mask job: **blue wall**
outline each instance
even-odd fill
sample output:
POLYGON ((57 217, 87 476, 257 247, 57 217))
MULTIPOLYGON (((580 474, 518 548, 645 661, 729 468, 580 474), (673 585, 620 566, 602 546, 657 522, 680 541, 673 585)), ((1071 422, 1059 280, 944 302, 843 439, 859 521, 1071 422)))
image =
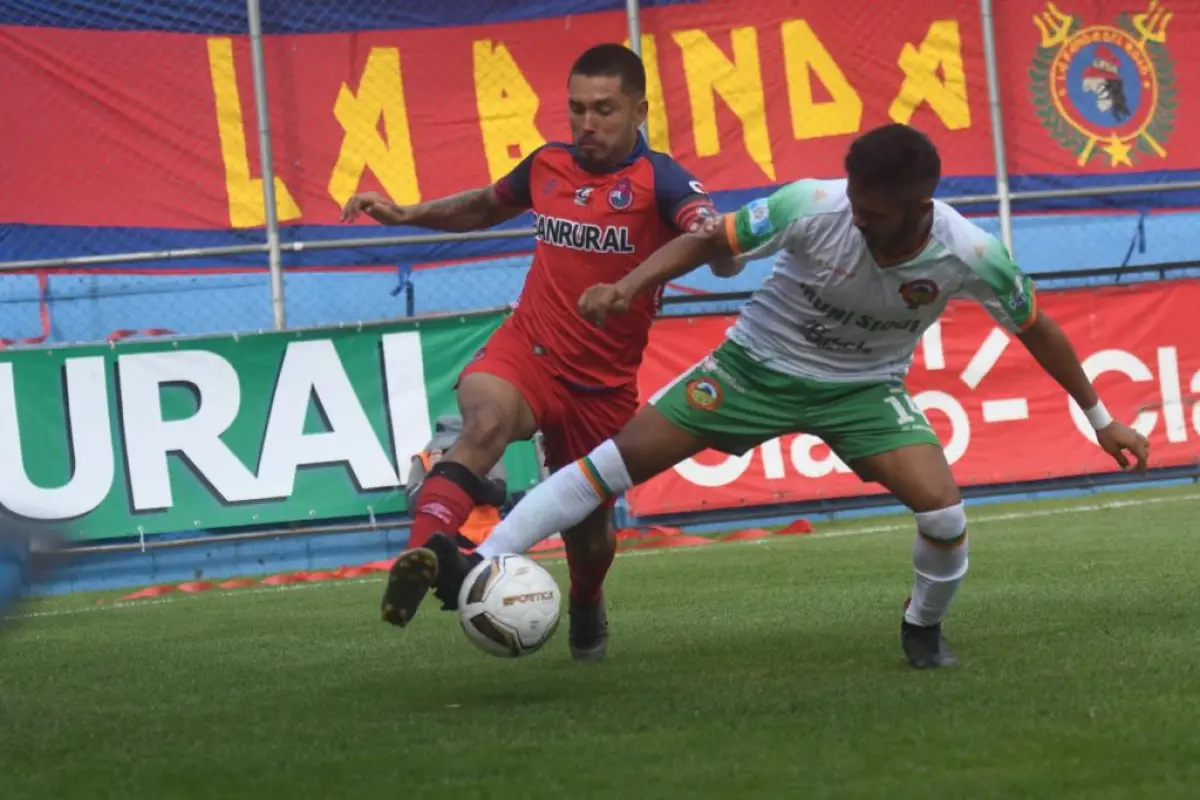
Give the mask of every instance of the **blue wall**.
MULTIPOLYGON (((186 334, 270 329, 269 280, 261 266, 254 273, 205 267, 203 272, 171 275, 158 264, 139 274, 118 274, 102 268, 93 274, 52 274, 46 282, 52 342, 97 341, 118 329, 163 328, 186 334)), ((1029 272, 1053 272, 1122 265, 1126 260, 1133 265, 1200 260, 1200 212, 1172 212, 1141 216, 1135 213, 1100 215, 1045 215, 1018 217, 1015 222, 1015 249, 1019 261, 1029 272)), ((379 263, 380 254, 362 250, 352 259, 330 256, 330 262, 354 261, 365 266, 344 266, 288 272, 285 285, 289 326, 310 326, 400 316, 405 313, 405 294, 395 292, 400 282, 398 263, 379 263)), ((512 302, 519 293, 529 261, 528 254, 447 265, 418 265, 412 276, 416 314, 484 307, 512 302)), ((42 331, 39 279, 33 275, 0 275, 0 338, 37 337, 42 331)), ((752 290, 765 276, 769 264, 759 261, 732 281, 718 281, 703 269, 681 283, 707 291, 752 290)), ((998 234, 995 218, 976 218, 980 225, 998 234)), ((456 248, 442 246, 438 254, 453 260, 456 248)), ((526 240, 512 240, 513 251, 530 246, 526 240)), ((1095 279, 1072 280, 1072 284, 1095 283, 1095 279)))

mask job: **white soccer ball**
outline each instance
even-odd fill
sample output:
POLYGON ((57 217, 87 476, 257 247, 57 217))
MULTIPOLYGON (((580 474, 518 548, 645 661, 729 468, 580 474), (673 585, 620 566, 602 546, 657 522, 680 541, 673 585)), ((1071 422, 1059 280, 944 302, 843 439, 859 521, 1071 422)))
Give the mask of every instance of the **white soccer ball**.
POLYGON ((460 623, 468 638, 485 653, 499 657, 516 658, 536 652, 551 638, 559 622, 562 596, 559 587, 550 573, 534 561, 522 555, 503 555, 484 560, 474 567, 463 582, 458 598, 460 623))

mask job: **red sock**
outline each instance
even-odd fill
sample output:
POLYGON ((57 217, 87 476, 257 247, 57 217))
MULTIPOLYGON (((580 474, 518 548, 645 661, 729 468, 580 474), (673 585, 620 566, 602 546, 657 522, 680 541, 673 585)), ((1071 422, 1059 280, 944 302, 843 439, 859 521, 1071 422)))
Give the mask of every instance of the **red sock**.
POLYGON ((614 541, 612 547, 599 556, 585 561, 578 559, 572 560, 570 549, 567 553, 570 582, 570 600, 574 603, 588 605, 598 602, 603 596, 603 583, 615 557, 616 549, 614 541))
POLYGON ((457 533, 473 511, 475 504, 469 493, 453 481, 441 475, 431 475, 424 481, 416 501, 408 548, 423 547, 431 536, 439 532, 450 534, 457 533))

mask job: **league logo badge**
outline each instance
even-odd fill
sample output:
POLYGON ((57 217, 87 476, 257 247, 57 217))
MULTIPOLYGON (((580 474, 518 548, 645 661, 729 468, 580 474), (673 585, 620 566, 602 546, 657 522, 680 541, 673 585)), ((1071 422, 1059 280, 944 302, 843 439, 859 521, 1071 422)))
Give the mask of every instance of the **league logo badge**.
POLYGON ((1104 152, 1109 167, 1133 166, 1140 157, 1166 157, 1165 145, 1174 127, 1178 108, 1173 78, 1174 70, 1166 45, 1168 24, 1173 15, 1158 0, 1151 0, 1145 13, 1119 15, 1116 26, 1086 25, 1051 2, 1033 21, 1042 37, 1030 70, 1032 101, 1042 125, 1061 146, 1075 153, 1078 166, 1084 166, 1104 152))
POLYGON ((621 178, 610 191, 608 195, 608 202, 613 209, 619 211, 624 210, 630 207, 633 201, 633 191, 631 181, 627 178, 621 178))
POLYGON ((938 285, 931 280, 922 278, 904 283, 899 287, 899 293, 908 307, 914 310, 921 306, 928 305, 936 301, 940 293, 938 285))

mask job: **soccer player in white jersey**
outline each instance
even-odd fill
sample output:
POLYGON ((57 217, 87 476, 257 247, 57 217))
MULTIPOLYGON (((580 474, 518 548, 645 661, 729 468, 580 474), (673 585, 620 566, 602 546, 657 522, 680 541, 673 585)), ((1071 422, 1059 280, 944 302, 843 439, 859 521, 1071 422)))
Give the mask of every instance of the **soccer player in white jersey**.
POLYGON ((634 298, 701 265, 733 254, 743 263, 777 253, 772 274, 744 308, 721 346, 659 393, 623 430, 583 459, 551 476, 523 499, 471 558, 462 557, 450 540, 428 543, 440 555, 439 594, 454 591, 479 558, 521 551, 582 519, 602 502, 709 448, 736 455, 783 434, 803 432, 821 438, 865 481, 880 483, 915 514, 914 579, 901 622, 901 644, 911 666, 930 669, 956 663, 940 625, 967 570, 967 519, 962 498, 935 433, 906 390, 904 380, 917 342, 953 296, 972 298, 1021 341, 1035 359, 1087 413, 1100 445, 1123 468, 1147 469, 1148 440, 1108 415, 1060 327, 1039 310, 1034 283, 1018 269, 1001 243, 933 196, 940 177, 940 160, 934 145, 914 128, 890 124, 867 133, 853 142, 844 161, 848 180, 801 180, 751 203, 708 228, 665 245, 617 284, 592 286, 579 301, 579 312, 598 325, 629 308, 634 298))

